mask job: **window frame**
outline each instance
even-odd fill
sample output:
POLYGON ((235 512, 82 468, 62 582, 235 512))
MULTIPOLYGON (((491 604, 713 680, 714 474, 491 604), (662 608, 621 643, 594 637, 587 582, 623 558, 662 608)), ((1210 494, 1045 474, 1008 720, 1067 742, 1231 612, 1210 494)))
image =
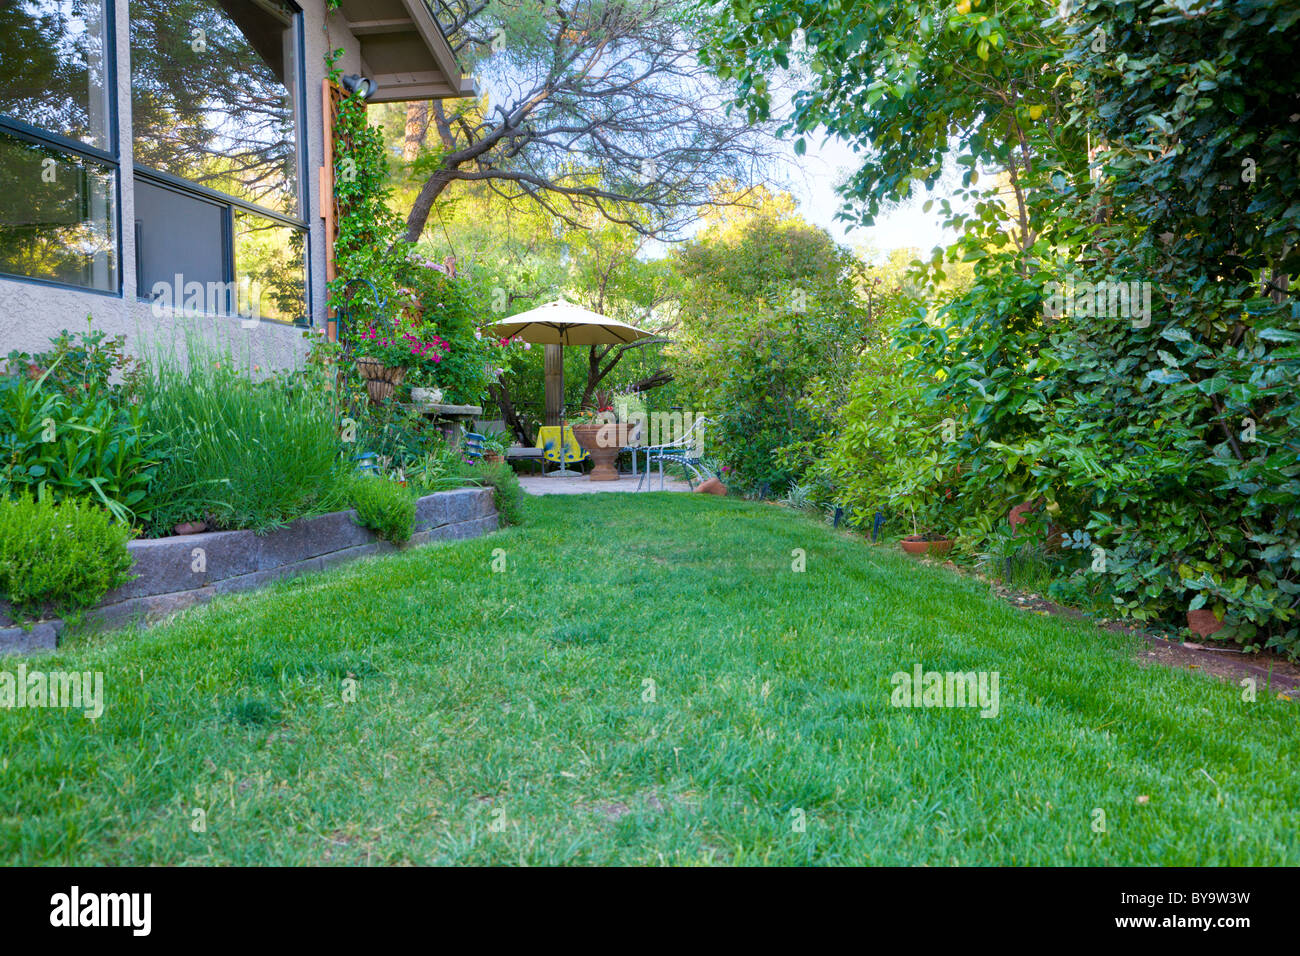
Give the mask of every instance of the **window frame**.
POLYGON ((106 119, 108 151, 53 131, 34 126, 0 112, 0 132, 39 146, 43 146, 69 154, 103 168, 112 174, 115 183, 113 219, 115 254, 116 289, 100 289, 63 281, 0 271, 0 279, 117 298, 124 298, 123 227, 122 209, 123 181, 120 157, 120 91, 116 42, 116 4, 111 0, 98 0, 103 17, 104 80, 108 104, 106 119))
MULTIPOLYGON (((299 209, 304 215, 299 219, 238 198, 172 174, 138 164, 133 164, 133 179, 142 179, 150 184, 222 206, 225 210, 224 241, 225 245, 223 281, 235 283, 237 267, 234 244, 234 210, 238 209, 267 218, 304 232, 303 274, 305 319, 309 328, 315 325, 312 287, 310 206, 307 104, 305 17, 302 7, 293 0, 284 0, 293 11, 291 27, 295 34, 294 43, 297 60, 295 74, 297 90, 290 92, 297 102, 296 145, 295 152, 297 164, 296 189, 299 209)), ((147 303, 153 302, 146 290, 137 287, 137 301, 147 303)), ((295 327, 296 323, 273 319, 261 319, 281 326, 295 327)), ((218 317, 238 319, 237 315, 226 313, 218 317)), ((124 95, 130 96, 130 83, 124 95)))

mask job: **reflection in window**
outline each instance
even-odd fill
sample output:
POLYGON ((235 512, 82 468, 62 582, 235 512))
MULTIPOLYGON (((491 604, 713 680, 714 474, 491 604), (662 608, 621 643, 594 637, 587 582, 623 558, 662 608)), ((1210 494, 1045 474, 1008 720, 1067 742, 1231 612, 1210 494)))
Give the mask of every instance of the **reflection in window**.
POLYGON ((0 113, 27 124, 109 152, 110 101, 105 64, 105 17, 103 0, 0 0, 0 113))
POLYGON ((0 132, 0 272, 18 276, 46 279, 104 291, 117 291, 115 183, 115 171, 91 161, 0 132))
POLYGON ((278 0, 130 0, 133 125, 136 162, 286 215, 299 215, 297 164, 297 45, 292 8, 278 0))
POLYGON ((237 311, 242 314, 256 313, 263 319, 289 322, 306 320, 307 313, 305 289, 305 231, 237 208, 234 212, 235 256, 235 277, 238 300, 237 311))

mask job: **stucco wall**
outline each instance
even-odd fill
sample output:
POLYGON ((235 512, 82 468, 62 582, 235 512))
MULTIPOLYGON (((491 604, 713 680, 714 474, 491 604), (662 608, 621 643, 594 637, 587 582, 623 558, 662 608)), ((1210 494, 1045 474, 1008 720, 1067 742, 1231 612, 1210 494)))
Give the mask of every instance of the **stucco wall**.
MULTIPOLYGON (((115 0, 119 139, 121 178, 120 204, 122 296, 106 295, 0 278, 0 360, 13 349, 30 352, 46 349, 49 339, 63 329, 84 329, 87 315, 93 315, 96 326, 114 335, 125 334, 133 351, 139 351, 151 337, 166 343, 180 340, 182 327, 198 324, 211 339, 232 344, 254 364, 275 368, 291 364, 307 347, 301 329, 266 321, 246 330, 236 318, 211 315, 200 320, 154 315, 150 303, 137 300, 134 236, 133 154, 131 129, 129 0, 115 0)), ((325 308, 325 238, 320 206, 320 169, 323 159, 323 114, 321 85, 326 73, 325 53, 341 47, 345 52, 339 64, 347 72, 364 72, 359 44, 339 15, 325 13, 325 0, 298 0, 303 9, 304 73, 306 108, 303 131, 308 145, 303 179, 309 229, 311 302, 313 323, 323 327, 325 308)))

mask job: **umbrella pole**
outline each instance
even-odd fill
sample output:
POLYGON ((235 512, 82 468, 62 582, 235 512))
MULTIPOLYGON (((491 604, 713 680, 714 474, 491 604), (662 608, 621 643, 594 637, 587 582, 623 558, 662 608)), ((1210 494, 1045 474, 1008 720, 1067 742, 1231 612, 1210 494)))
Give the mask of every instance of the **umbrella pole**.
POLYGON ((564 390, 563 342, 560 344, 561 358, 559 371, 560 383, 560 433, 558 442, 559 456, 559 469, 551 473, 550 477, 572 477, 581 476, 580 472, 567 468, 567 460, 565 439, 566 419, 566 410, 567 404, 564 399, 564 390))

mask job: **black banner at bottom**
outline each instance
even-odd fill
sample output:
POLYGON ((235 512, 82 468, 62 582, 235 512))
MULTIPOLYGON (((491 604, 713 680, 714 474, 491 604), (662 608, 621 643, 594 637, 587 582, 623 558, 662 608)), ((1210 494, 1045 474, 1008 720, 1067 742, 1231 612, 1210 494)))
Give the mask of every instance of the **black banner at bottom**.
POLYGON ((482 942, 497 947, 514 935, 524 944, 536 944, 541 932, 591 944, 591 932, 608 930, 604 945, 633 938, 666 945, 685 919, 693 941, 711 935, 732 945, 750 940, 771 946, 773 933, 787 931, 812 942, 832 932, 860 939, 891 938, 900 930, 934 942, 971 933, 993 940, 1045 933, 1050 940, 1129 939, 1184 944, 1194 937, 1219 945, 1282 939, 1295 931, 1286 902, 1296 898, 1296 870, 1098 869, 869 869, 683 872, 570 869, 541 875, 525 870, 160 868, 156 869, 0 869, 0 904, 6 945, 44 938, 85 944, 94 938, 128 944, 149 940, 241 945, 374 942, 376 933, 453 925, 486 930, 482 942))

